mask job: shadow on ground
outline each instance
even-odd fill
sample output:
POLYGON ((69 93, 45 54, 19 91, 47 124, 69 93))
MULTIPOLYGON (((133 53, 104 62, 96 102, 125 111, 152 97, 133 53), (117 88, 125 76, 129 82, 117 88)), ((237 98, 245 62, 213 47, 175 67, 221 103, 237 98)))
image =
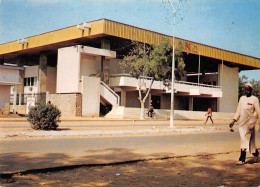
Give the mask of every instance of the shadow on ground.
MULTIPOLYGON (((240 166, 235 166, 234 158, 238 157, 239 153, 235 152, 231 153, 194 156, 186 156, 147 160, 135 160, 131 162, 121 162, 110 164, 87 164, 93 162, 99 162, 104 159, 113 161, 117 158, 127 155, 137 159, 140 155, 133 153, 132 150, 122 149, 107 149, 102 150, 103 154, 98 154, 93 151, 91 156, 87 156, 72 162, 71 166, 55 167, 60 164, 64 160, 71 158, 64 154, 55 154, 57 153, 48 154, 42 157, 30 157, 30 153, 21 153, 1 155, 1 160, 11 161, 15 164, 19 162, 30 162, 32 166, 40 168, 41 165, 48 163, 51 167, 43 169, 34 169, 10 175, 5 175, 1 174, 1 184, 4 186, 79 186, 222 186, 258 186, 260 183, 260 164, 259 159, 254 163, 252 157, 248 158, 247 164, 240 166), (74 165, 80 161, 85 161, 86 164, 74 165)), ((2 162, 4 166, 9 163, 2 162)))

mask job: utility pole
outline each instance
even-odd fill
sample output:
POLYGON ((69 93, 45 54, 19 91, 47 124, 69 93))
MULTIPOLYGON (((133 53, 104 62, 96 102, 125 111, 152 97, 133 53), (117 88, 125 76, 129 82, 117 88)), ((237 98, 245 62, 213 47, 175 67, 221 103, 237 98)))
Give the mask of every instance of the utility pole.
MULTIPOLYGON (((170 4, 171 10, 166 12, 171 12, 169 19, 173 19, 172 22, 168 20, 165 20, 170 24, 168 25, 172 25, 173 36, 172 37, 172 48, 173 46, 172 55, 172 72, 171 89, 171 102, 170 121, 170 128, 173 128, 174 126, 174 92, 175 76, 175 72, 174 74, 175 68, 175 31, 176 19, 179 19, 179 21, 182 21, 184 16, 183 15, 181 12, 181 6, 184 5, 185 2, 189 2, 189 0, 168 0, 168 5, 169 4, 170 4)), ((167 0, 162 0, 162 4, 164 7, 164 9, 167 9, 166 5, 167 1, 167 0)))
POLYGON ((172 74, 171 91, 171 104, 170 121, 170 128, 173 128, 174 126, 174 87, 175 75, 174 70, 175 72, 175 17, 174 15, 173 26, 173 38, 172 36, 173 44, 172 42, 173 47, 172 58, 172 74))

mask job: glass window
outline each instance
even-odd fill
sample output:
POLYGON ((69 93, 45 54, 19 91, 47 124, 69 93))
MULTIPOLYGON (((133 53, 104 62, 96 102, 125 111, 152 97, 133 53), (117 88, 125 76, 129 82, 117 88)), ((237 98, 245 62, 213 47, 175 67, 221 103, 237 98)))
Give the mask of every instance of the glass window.
POLYGON ((33 85, 34 87, 34 77, 31 77, 30 83, 32 87, 33 85))
POLYGON ((33 83, 35 87, 37 84, 37 77, 34 77, 34 83, 33 83))
POLYGON ((36 86, 37 84, 37 77, 27 77, 29 78, 24 78, 24 86, 36 86))

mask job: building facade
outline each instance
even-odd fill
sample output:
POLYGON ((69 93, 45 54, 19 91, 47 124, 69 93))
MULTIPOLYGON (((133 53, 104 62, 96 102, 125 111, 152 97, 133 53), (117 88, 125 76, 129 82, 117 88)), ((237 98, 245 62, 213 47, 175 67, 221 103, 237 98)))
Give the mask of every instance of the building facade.
MULTIPOLYGON (((138 80, 128 74, 121 71, 119 63, 122 62, 123 56, 127 54, 133 41, 149 44, 159 44, 163 37, 172 38, 166 35, 105 19, 98 20, 69 27, 18 40, 0 45, 0 59, 2 65, 15 64, 20 68, 19 81, 16 93, 11 88, 11 95, 9 101, 11 105, 21 109, 17 113, 26 113, 27 98, 35 98, 39 100, 50 101, 61 109, 63 116, 99 116, 104 115, 122 117, 129 117, 130 109, 140 109, 140 104, 138 97, 138 80)), ((238 100, 238 90, 239 70, 260 69, 260 59, 205 45, 181 39, 176 37, 175 46, 182 50, 186 66, 184 76, 174 84, 175 96, 175 109, 185 111, 204 111, 210 106, 214 112, 234 113, 238 100)), ((145 105, 146 109, 151 102, 159 113, 164 110, 163 115, 167 115, 170 108, 170 100, 171 90, 160 81, 155 81, 145 105)), ((151 81, 150 77, 144 77, 142 84, 143 91, 147 90, 151 81)), ((10 97, 5 94, 0 94, 10 97)))

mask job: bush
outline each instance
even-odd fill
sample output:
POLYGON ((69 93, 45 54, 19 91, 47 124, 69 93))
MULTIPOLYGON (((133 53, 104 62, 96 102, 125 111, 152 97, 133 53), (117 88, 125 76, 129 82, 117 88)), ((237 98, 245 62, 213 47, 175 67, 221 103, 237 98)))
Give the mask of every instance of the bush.
POLYGON ((40 102, 30 109, 27 120, 31 123, 31 128, 35 129, 36 130, 57 130, 58 126, 58 122, 60 122, 59 117, 60 119, 61 114, 60 110, 54 105, 50 104, 47 104, 43 102, 40 102))

